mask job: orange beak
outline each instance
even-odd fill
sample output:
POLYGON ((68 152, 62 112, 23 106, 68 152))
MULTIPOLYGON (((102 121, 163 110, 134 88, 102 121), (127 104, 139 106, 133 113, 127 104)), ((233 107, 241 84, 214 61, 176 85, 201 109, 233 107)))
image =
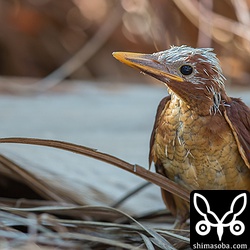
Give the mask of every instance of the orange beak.
POLYGON ((174 75, 167 72, 167 67, 158 61, 158 58, 154 55, 156 54, 143 54, 139 53, 123 52, 113 52, 113 56, 118 60, 123 63, 128 65, 129 66, 136 68, 147 74, 152 76, 162 81, 167 78, 168 79, 180 82, 181 82, 185 81, 180 76, 174 75))

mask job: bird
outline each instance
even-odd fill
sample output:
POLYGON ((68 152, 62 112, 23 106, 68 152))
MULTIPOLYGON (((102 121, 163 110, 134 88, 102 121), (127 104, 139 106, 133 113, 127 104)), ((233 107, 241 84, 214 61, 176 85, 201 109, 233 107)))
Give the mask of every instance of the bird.
MULTIPOLYGON (((226 79, 222 71, 219 60, 211 48, 195 48, 184 45, 179 46, 171 46, 167 50, 149 54, 129 52, 114 52, 113 56, 119 61, 139 70, 143 73, 152 76, 166 85, 168 94, 161 101, 158 107, 150 139, 149 160, 150 165, 154 162, 156 171, 183 187, 190 192, 194 190, 250 190, 250 109, 240 98, 230 97, 226 94, 225 85, 226 79)), ((190 217, 190 208, 189 203, 165 190, 161 190, 163 200, 169 210, 176 217, 175 228, 182 228, 190 217)))

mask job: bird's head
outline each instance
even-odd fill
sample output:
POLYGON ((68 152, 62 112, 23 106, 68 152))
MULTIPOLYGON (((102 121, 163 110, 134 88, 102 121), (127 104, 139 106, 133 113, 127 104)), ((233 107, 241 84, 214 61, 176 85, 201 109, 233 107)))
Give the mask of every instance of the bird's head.
POLYGON ((170 94, 176 96, 192 109, 194 109, 202 115, 208 115, 220 111, 220 105, 224 102, 227 97, 224 88, 224 83, 225 77, 223 76, 219 61, 211 48, 192 48, 184 45, 182 46, 173 46, 168 50, 150 54, 146 54, 123 52, 114 52, 113 56, 120 61, 132 67, 138 68, 142 72, 152 76, 157 79, 165 83, 169 89, 170 94))

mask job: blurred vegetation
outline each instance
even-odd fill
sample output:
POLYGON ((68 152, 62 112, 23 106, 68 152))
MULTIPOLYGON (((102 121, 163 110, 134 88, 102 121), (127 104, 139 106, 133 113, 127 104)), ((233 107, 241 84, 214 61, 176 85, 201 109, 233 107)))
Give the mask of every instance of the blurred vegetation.
MULTIPOLYGON (((150 53, 166 49, 171 45, 185 44, 195 47, 213 47, 220 59, 229 84, 250 87, 250 0, 120 0, 0 0, 0 77, 0 92, 4 93, 2 86, 13 82, 38 83, 32 85, 42 91, 54 86, 65 78, 73 79, 107 81, 146 81, 150 78, 141 78, 138 72, 117 62, 111 55, 113 51, 129 51, 150 53), (38 82, 33 79, 22 79, 22 77, 34 77, 42 80, 38 82)), ((134 218, 113 207, 93 206, 78 201, 81 197, 79 192, 73 189, 68 193, 66 188, 59 185, 56 190, 55 182, 61 184, 57 176, 46 181, 40 177, 39 171, 28 171, 18 163, 19 157, 12 159, 0 155, 1 180, 3 197, 0 197, 1 211, 0 249, 60 249, 103 249, 131 249, 135 246, 139 249, 171 249, 189 246, 189 230, 172 231, 164 228, 166 223, 173 223, 173 217, 164 211, 154 212, 134 218)), ((132 164, 129 171, 138 175, 140 167, 132 164)), ((22 86, 15 93, 27 94, 27 89, 22 86)), ((11 116, 15 117, 15 111, 7 109, 11 116)), ((93 189, 93 192, 103 194, 102 190, 93 189)), ((91 155, 101 154, 90 149, 91 155)), ((109 162, 108 155, 104 154, 105 162, 109 162)), ((18 123, 13 123, 18 130, 18 123)), ((51 146, 51 142, 47 142, 47 146, 51 146)), ((67 145, 72 150, 72 144, 67 145)), ((40 169, 36 165, 34 169, 40 169)), ((74 171, 73 165, 70 170, 74 171)))
POLYGON ((195 0, 191 1, 175 0, 91 0, 0 0, 0 76, 26 76, 42 78, 54 71, 74 56, 88 44, 87 51, 91 51, 85 59, 85 53, 80 54, 76 64, 70 65, 71 69, 64 74, 63 78, 67 77, 73 79, 92 79, 129 81, 141 77, 138 73, 118 63, 110 54, 114 51, 120 50, 150 53, 166 49, 171 45, 178 45, 185 44, 195 47, 214 47, 221 61, 225 73, 230 82, 248 87, 250 83, 250 66, 249 62, 250 52, 250 0, 222 0, 218 1, 210 0, 195 0))

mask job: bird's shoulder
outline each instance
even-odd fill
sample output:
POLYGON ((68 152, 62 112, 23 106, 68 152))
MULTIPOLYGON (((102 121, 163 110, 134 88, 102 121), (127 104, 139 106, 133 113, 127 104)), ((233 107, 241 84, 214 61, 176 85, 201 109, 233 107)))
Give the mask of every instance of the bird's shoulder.
POLYGON ((150 166, 154 158, 153 152, 153 148, 154 144, 156 130, 159 125, 161 115, 162 115, 164 109, 168 106, 171 99, 171 96, 169 95, 165 97, 160 101, 160 102, 158 106, 156 114, 154 123, 152 132, 151 133, 150 142, 149 159, 149 166, 150 166))

